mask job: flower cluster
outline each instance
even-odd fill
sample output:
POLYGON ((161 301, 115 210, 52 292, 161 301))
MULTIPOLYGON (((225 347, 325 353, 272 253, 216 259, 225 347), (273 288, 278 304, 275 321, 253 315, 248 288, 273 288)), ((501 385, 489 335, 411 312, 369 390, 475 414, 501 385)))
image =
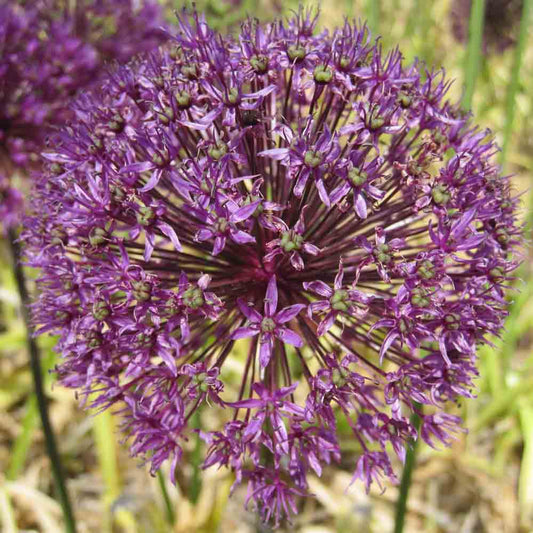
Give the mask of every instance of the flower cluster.
MULTIPOLYGON (((139 52, 153 48, 162 41, 160 10, 155 2, 148 1, 137 10, 132 0, 94 0, 76 3, 76 9, 67 10, 65 3, 54 0, 38 0, 26 3, 11 0, 0 3, 0 171, 10 178, 18 166, 28 173, 37 163, 50 127, 62 123, 69 115, 68 104, 80 88, 86 87, 105 72, 104 62, 110 60, 124 61, 139 52)), ((8 210, 10 205, 2 203, 0 209, 8 210)))
POLYGON ((49 166, 36 191, 34 215, 26 221, 29 262, 42 270, 34 317, 41 331, 59 333, 62 362, 57 371, 64 386, 97 393, 94 405, 104 408, 119 405, 133 452, 150 458, 153 470, 170 457, 174 469, 182 454, 181 441, 196 430, 190 418, 202 406, 219 409, 226 422, 220 430, 199 432, 207 444, 205 466, 228 466, 248 489, 248 498, 268 521, 296 512, 298 497, 308 493, 307 476, 340 459, 340 434, 355 441, 360 452, 354 466, 354 478, 369 484, 396 479, 390 453, 403 460, 407 443, 418 436, 409 416, 416 412, 421 418, 420 436, 431 445, 448 444, 461 420, 444 412, 446 402, 471 394, 476 368, 476 347, 501 329, 505 313, 504 292, 516 263, 513 253, 520 241, 510 183, 490 161, 497 149, 487 132, 475 128, 458 108, 446 100, 447 83, 442 72, 424 71, 421 65, 404 66, 398 50, 386 54, 372 42, 366 28, 347 23, 332 33, 314 33, 315 19, 302 11, 291 20, 263 27, 254 21, 245 22, 237 39, 216 35, 200 16, 182 17, 174 41, 146 58, 117 70, 103 88, 77 101, 78 122, 55 138, 49 166), (240 365, 242 382, 235 390, 225 376, 240 365))

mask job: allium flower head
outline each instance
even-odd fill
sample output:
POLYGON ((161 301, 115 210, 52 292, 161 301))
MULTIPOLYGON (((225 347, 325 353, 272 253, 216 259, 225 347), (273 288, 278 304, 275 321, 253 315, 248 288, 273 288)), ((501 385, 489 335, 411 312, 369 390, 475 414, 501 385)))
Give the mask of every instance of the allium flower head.
POLYGON ((200 432, 207 445, 205 464, 230 467, 264 518, 276 521, 296 510, 298 497, 307 493, 307 477, 341 458, 337 421, 342 418, 360 452, 353 465, 354 477, 367 485, 396 479, 390 453, 403 460, 407 442, 418 435, 408 419, 414 411, 422 418, 420 436, 431 445, 448 444, 460 421, 442 410, 448 401, 470 395, 476 371, 476 347, 501 329, 505 313, 504 292, 515 264, 512 254, 520 240, 509 183, 490 160, 497 149, 487 132, 479 130, 445 97, 448 85, 442 72, 425 71, 422 65, 403 66, 399 50, 385 54, 371 40, 366 28, 347 23, 332 33, 314 34, 315 19, 301 11, 294 19, 263 27, 252 20, 244 23, 237 39, 216 35, 200 16, 182 17, 174 43, 119 71, 100 90, 77 101, 79 120, 56 137, 48 171, 39 184, 27 233, 31 263, 41 269, 40 291, 34 314, 41 330, 59 333, 62 363, 57 371, 64 386, 97 392, 96 407, 119 406, 134 452, 150 459, 154 471, 169 457, 174 469, 182 454, 181 442, 197 429, 190 424, 193 413, 200 408, 218 409, 225 424, 221 430, 200 432), (239 367, 241 383, 234 389, 228 375, 239 367))
MULTIPOLYGON (((61 124, 69 115, 69 103, 77 92, 105 74, 104 62, 114 60, 125 61, 135 54, 154 47, 163 41, 163 32, 158 28, 161 24, 160 9, 155 2, 142 2, 138 8, 133 0, 95 0, 74 2, 77 8, 67 9, 64 2, 53 0, 35 0, 31 2, 21 2, 14 0, 1 0, 0 5, 0 172, 10 179, 17 166, 27 174, 38 162, 51 126, 61 124)), ((0 209, 8 209, 7 205, 0 205, 0 209)))

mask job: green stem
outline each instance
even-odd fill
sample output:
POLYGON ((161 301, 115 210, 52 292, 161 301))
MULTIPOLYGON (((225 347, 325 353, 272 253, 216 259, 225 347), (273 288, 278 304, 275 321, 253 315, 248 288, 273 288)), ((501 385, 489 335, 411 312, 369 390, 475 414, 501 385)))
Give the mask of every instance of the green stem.
POLYGON ((507 152, 512 133, 516 103, 516 97, 519 87, 520 73, 525 50, 527 45, 529 25, 533 8, 533 0, 524 0, 522 11, 518 41, 515 50, 510 82, 507 90, 504 134, 501 154, 500 155, 500 163, 503 169, 505 164, 507 152))
MULTIPOLYGON (((202 444, 200 436, 197 433, 195 445, 191 458, 192 466, 193 470, 189 494, 189 498, 193 505, 197 503, 201 490, 201 476, 200 476, 202 460, 201 454, 202 448, 202 444)), ((200 430, 201 424, 200 409, 198 407, 192 417, 193 425, 200 430)))
POLYGON ((463 107, 466 111, 471 109, 475 86, 481 63, 484 21, 485 7, 485 0, 472 0, 469 21, 469 37, 465 68, 465 91, 463 99, 463 107))
POLYGON ((162 495, 164 501, 167 520, 170 525, 174 525, 175 521, 175 515, 173 507, 167 490, 165 481, 163 476, 160 470, 157 471, 157 476, 162 495))
MULTIPOLYGON (((416 458, 416 453, 418 445, 418 439, 411 442, 411 445, 407 448, 405 461, 396 508, 394 533, 402 533, 404 529, 405 517, 410 486, 416 458)), ((421 422, 421 418, 415 412, 410 419, 418 435, 421 422)), ((415 408, 420 411, 422 407, 417 404, 416 403, 415 408)))
POLYGON ((379 35, 379 29, 380 7, 380 0, 367 0, 366 7, 366 15, 368 23, 370 30, 374 39, 379 35))
POLYGON ((47 451, 51 464, 54 479, 64 517, 66 530, 69 533, 76 533, 75 521, 70 502, 55 438, 48 414, 48 408, 43 383, 39 349, 35 340, 29 314, 29 297, 21 264, 21 250, 14 230, 9 230, 9 242, 12 256, 15 279, 21 302, 22 316, 25 323, 27 343, 30 357, 30 364, 34 385, 47 451))

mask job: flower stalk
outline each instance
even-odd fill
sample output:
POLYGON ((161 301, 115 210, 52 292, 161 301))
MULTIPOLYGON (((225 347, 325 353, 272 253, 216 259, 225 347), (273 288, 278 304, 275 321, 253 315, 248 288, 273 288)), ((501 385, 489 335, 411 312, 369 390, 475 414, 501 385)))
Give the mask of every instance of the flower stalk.
POLYGON ((41 363, 41 354, 33 333, 33 329, 29 313, 30 301, 26 285, 22 264, 21 248, 15 230, 11 229, 8 232, 8 240, 12 257, 14 275, 21 302, 21 313, 26 329, 26 339, 30 360, 30 366, 38 408, 44 436, 46 449, 51 465, 52 474, 62 510, 65 523, 65 528, 68 533, 76 533, 76 524, 65 479, 64 472, 53 429, 48 412, 48 402, 44 388, 41 363))
MULTIPOLYGON (((396 508, 394 533, 403 533, 404 529, 408 498, 412 480, 412 476, 416 463, 417 450, 419 446, 418 440, 413 440, 407 448, 405 460, 399 489, 399 493, 396 508)), ((417 432, 419 430, 421 419, 419 415, 414 413, 411 418, 412 423, 417 432)), ((417 408, 421 409, 422 408, 419 404, 417 408)))

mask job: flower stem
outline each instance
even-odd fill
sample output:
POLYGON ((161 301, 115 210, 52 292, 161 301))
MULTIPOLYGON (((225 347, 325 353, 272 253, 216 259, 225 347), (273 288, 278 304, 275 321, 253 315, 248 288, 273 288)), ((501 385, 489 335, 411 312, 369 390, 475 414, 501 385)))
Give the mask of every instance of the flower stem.
POLYGON ((9 232, 9 243, 12 256, 14 276, 21 301, 21 309, 26 328, 27 345, 30 356, 30 364, 38 407, 43 429, 47 451, 51 464, 54 480, 63 512, 66 531, 70 533, 76 533, 75 521, 70 502, 60 459, 48 413, 47 400, 45 394, 43 383, 39 349, 33 335, 29 314, 29 299, 23 271, 21 264, 21 252, 15 231, 12 228, 9 232))
POLYGON ((482 58, 482 46, 484 22, 485 4, 485 0, 472 0, 469 21, 469 36, 465 67, 465 86, 463 100, 463 108, 468 111, 471 109, 473 96, 482 58))
POLYGON ((532 18, 533 10, 533 0, 525 0, 523 4, 521 20, 517 44, 515 48, 514 57, 510 80, 507 88, 505 122, 502 148, 500 156, 500 165, 504 167, 513 129, 513 125, 516 105, 516 96, 520 89, 520 74, 523 62, 523 58, 527 49, 527 43, 529 35, 529 30, 532 18))
POLYGON ((164 501, 167 520, 170 525, 174 525, 175 521, 175 515, 172 502, 171 502, 166 486, 165 480, 160 470, 157 471, 157 476, 162 496, 164 501))
MULTIPOLYGON (((411 445, 407 447, 406 457, 400 486, 400 490, 397 502, 396 509, 394 533, 403 533, 404 527, 407 503, 412 476, 415 463, 418 440, 411 441, 411 445)), ((421 422, 420 416, 414 412, 411 418, 411 422, 418 433, 421 422)), ((421 407, 416 404, 415 409, 420 411, 421 407)))

